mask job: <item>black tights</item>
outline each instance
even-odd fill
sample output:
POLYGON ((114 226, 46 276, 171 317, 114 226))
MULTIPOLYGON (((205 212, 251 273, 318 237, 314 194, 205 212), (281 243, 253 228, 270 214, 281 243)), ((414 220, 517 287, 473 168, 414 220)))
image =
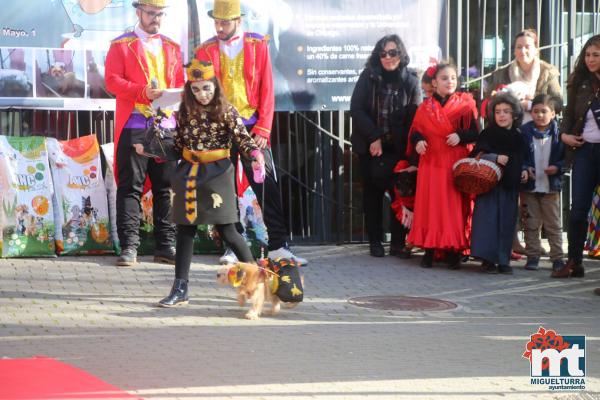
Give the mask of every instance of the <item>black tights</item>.
MULTIPOLYGON (((188 280, 189 273, 193 252, 193 243, 197 229, 197 225, 178 225, 177 230, 176 253, 175 278, 188 280)), ((222 225, 214 225, 223 241, 233 250, 238 259, 242 262, 255 262, 252 254, 246 242, 236 229, 235 224, 226 224, 222 225)))

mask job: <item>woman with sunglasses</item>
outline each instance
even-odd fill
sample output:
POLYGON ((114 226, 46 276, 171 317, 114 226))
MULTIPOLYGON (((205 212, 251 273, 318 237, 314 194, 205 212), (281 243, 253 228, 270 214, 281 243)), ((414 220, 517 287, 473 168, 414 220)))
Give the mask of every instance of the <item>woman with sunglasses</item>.
MULTIPOLYGON (((363 186, 363 205, 370 248, 370 254, 375 257, 382 257, 386 254, 383 247, 382 210, 383 197, 386 191, 393 197, 393 169, 398 161, 405 158, 408 131, 417 108, 421 101, 421 92, 417 75, 406 68, 410 60, 403 42, 396 34, 383 36, 376 44, 356 84, 351 99, 352 133, 351 140, 354 152, 358 154, 363 186)), ((395 217, 395 213, 390 210, 391 220, 390 224, 391 236, 390 255, 408 258, 411 252, 405 248, 406 230, 395 217)))

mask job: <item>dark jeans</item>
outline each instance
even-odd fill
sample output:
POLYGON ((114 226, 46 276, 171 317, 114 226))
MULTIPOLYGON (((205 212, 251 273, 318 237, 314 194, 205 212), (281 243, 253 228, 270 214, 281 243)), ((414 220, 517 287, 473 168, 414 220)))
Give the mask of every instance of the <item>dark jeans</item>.
POLYGON ((600 182, 600 144, 586 143, 575 152, 572 173, 571 183, 572 195, 569 227, 568 232, 568 259, 579 263, 583 258, 583 250, 586 238, 588 223, 588 214, 592 204, 593 195, 595 188, 600 182))
MULTIPOLYGON (((247 177, 261 207, 265 224, 267 229, 269 241, 268 246, 268 250, 274 250, 286 245, 288 238, 289 230, 284 215, 280 189, 278 183, 275 178, 275 172, 273 169, 272 155, 270 150, 263 150, 262 153, 264 157, 266 173, 264 183, 258 183, 254 182, 251 161, 243 156, 241 156, 242 164, 247 177), (265 192, 263 201, 263 187, 265 192)), ((238 150, 235 144, 232 148, 231 157, 233 164, 237 167, 237 160, 238 150)), ((243 230, 241 223, 237 223, 238 230, 241 234, 243 230)), ((247 130, 250 131, 250 126, 247 130)))
POLYGON ((117 229, 121 248, 137 248, 140 242, 139 235, 141 207, 140 201, 147 173, 152 184, 154 234, 157 251, 174 245, 175 239, 175 226, 171 221, 171 210, 170 179, 175 170, 176 162, 157 162, 152 158, 138 155, 131 144, 139 142, 135 139, 144 134, 144 129, 123 129, 118 142, 117 155, 118 186, 116 199, 117 203, 117 229))
MULTIPOLYGON (((391 178, 385 185, 385 190, 381 184, 376 185, 370 171, 370 161, 372 157, 368 155, 359 155, 359 163, 363 187, 363 207, 368 237, 370 242, 383 242, 383 200, 386 190, 391 196, 393 202, 394 199, 393 181, 391 178)), ((390 220, 391 246, 397 249, 402 249, 405 245, 406 235, 408 230, 402 226, 396 217, 394 212, 390 208, 390 220)))

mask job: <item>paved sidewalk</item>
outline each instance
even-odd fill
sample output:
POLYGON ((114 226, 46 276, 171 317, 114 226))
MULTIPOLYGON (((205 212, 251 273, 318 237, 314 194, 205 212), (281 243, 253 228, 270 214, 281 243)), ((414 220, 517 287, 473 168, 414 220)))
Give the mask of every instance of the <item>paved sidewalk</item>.
POLYGON ((586 261, 585 279, 550 280, 550 263, 545 260, 540 271, 524 271, 524 261, 515 263, 515 276, 482 274, 474 261, 455 272, 440 264, 430 270, 419 268, 419 256, 404 261, 393 257, 371 258, 365 245, 295 247, 294 250, 311 261, 305 269, 305 301, 293 310, 283 310, 277 317, 265 316, 257 321, 244 320, 232 288, 218 286, 215 281, 217 256, 195 256, 190 279, 190 306, 166 310, 153 305, 168 293, 173 279, 173 267, 150 262, 152 257, 142 257, 143 262, 134 268, 114 268, 115 257, 64 257, 52 259, 20 259, 0 260, 0 357, 51 356, 83 369, 116 386, 149 399, 497 399, 600 399, 600 298, 591 292, 600 285, 600 261, 586 261), (540 325, 564 335, 587 335, 587 391, 580 393, 553 393, 529 383, 529 362, 521 357, 527 341, 540 325), (459 304, 457 309, 438 312, 407 312, 367 309, 348 304, 348 298, 374 295, 401 295, 434 298, 459 304))

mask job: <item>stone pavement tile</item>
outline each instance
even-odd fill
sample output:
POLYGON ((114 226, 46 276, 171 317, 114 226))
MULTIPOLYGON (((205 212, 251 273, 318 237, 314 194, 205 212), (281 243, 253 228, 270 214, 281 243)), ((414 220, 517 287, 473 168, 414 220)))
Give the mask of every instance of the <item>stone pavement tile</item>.
POLYGON ((266 316, 258 321, 246 321, 237 305, 233 289, 215 284, 216 256, 195 256, 190 278, 191 304, 186 308, 164 309, 155 307, 156 302, 170 291, 174 267, 152 263, 148 256, 136 268, 114 268, 115 257, 69 257, 33 260, 0 260, 0 356, 19 357, 43 354, 64 360, 122 388, 139 393, 148 398, 297 398, 553 398, 553 394, 530 386, 528 362, 521 357, 525 344, 540 325, 563 334, 586 334, 588 338, 587 361, 588 389, 600 390, 600 334, 600 298, 590 291, 600 285, 600 263, 586 260, 586 279, 551 280, 549 263, 543 262, 541 271, 532 272, 517 268, 514 276, 491 276, 478 272, 477 263, 469 262, 460 271, 449 271, 440 263, 430 270, 419 268, 419 255, 407 260, 390 257, 376 259, 367 255, 367 246, 294 247, 299 254, 310 258, 310 267, 304 268, 306 300, 293 310, 285 310, 277 317, 266 316), (457 309, 441 312, 376 310, 349 305, 348 298, 374 295, 401 295, 437 298, 457 303, 457 309))
MULTIPOLYGON (((494 399, 502 398, 513 399, 558 399, 573 400, 578 399, 585 400, 587 396, 574 394, 560 393, 549 393, 533 389, 521 388, 520 377, 506 377, 492 381, 484 377, 473 380, 458 379, 430 380, 355 381, 350 383, 335 381, 320 383, 256 385, 235 385, 224 388, 219 386, 204 386, 179 388, 138 390, 136 394, 150 398, 172 398, 169 396, 185 396, 189 398, 233 399, 275 399, 282 398, 305 399, 325 398, 330 399, 361 399, 365 398, 392 399, 494 399), (503 393, 502 388, 511 387, 510 393, 503 393), (474 381, 477 387, 472 387, 474 381)), ((595 399, 592 394, 588 399, 595 399)))

